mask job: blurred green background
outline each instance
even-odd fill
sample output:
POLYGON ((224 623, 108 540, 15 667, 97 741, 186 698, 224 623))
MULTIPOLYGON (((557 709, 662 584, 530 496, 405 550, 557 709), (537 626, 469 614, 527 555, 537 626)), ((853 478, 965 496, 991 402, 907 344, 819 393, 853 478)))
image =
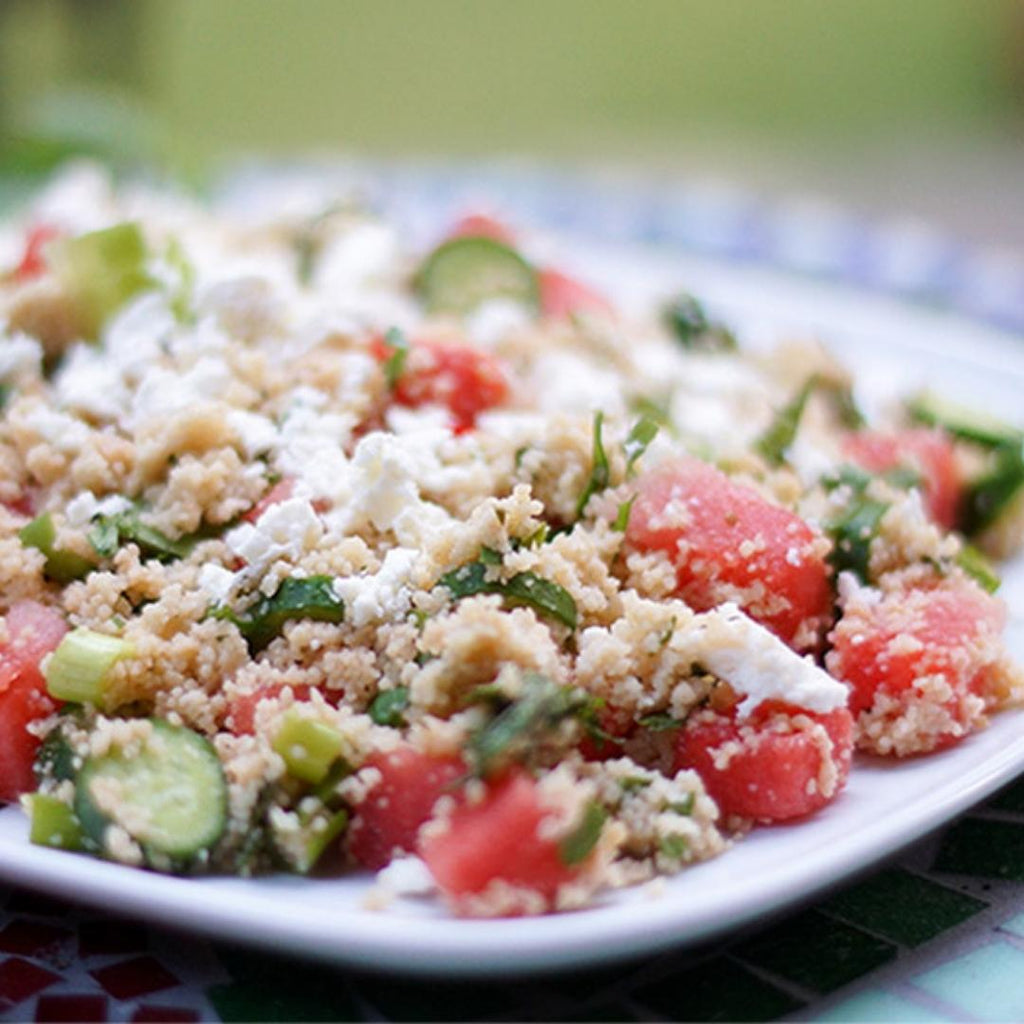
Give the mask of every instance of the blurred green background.
POLYGON ((44 165, 70 144, 123 154, 148 153, 192 170, 215 158, 241 153, 349 152, 390 155, 486 156, 516 154, 550 160, 609 163, 674 174, 714 176, 771 192, 812 191, 862 205, 942 216, 970 234, 1024 241, 1024 2, 1004 0, 386 0, 0 0, 0 161, 12 168, 44 165))

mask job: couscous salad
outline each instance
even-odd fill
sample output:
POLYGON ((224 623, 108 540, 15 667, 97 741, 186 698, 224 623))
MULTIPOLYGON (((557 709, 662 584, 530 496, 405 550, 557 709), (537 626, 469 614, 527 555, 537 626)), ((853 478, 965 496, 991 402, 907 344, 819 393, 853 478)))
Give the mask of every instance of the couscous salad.
POLYGON ((475 213, 421 249, 405 248, 398 230, 351 204, 229 215, 151 193, 113 190, 100 173, 69 172, 0 232, 0 798, 24 803, 33 841, 164 873, 380 872, 379 892, 418 886, 462 915, 526 915, 585 906, 604 891, 678 872, 725 851, 750 828, 807 817, 839 798, 860 751, 895 759, 929 755, 958 743, 1024 692, 1002 641, 1005 614, 992 562, 1015 551, 1024 527, 1022 432, 922 393, 867 422, 851 375, 822 348, 804 341, 757 353, 684 288, 635 320, 564 266, 547 266, 528 233, 475 213))

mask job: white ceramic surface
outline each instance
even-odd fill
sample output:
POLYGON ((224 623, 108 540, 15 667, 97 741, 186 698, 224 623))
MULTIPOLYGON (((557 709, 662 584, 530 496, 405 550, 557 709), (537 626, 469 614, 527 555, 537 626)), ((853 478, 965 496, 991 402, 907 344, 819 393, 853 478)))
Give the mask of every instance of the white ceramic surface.
MULTIPOLYGON (((108 909, 207 934, 342 963, 411 972, 504 973, 579 965, 707 938, 806 899, 860 871, 971 806, 1024 769, 1024 711, 998 715, 990 728, 943 754, 900 763, 858 762, 842 798, 813 819, 793 826, 758 830, 720 858, 648 887, 616 894, 587 911, 533 919, 470 921, 452 919, 431 901, 402 900, 381 911, 364 909, 371 878, 361 875, 331 881, 292 878, 190 880, 159 876, 27 844, 27 821, 16 806, 0 810, 0 878, 108 909)), ((823 286, 758 269, 742 269, 650 250, 616 250, 563 242, 566 261, 630 305, 683 287, 701 296, 759 343, 787 334, 819 334, 853 367, 872 399, 925 384, 1018 421, 1024 418, 1024 342, 966 322, 847 289, 823 286)), ((1024 562, 1007 568, 1003 593, 1011 609, 1010 643, 1018 658, 1024 657, 1024 562)))

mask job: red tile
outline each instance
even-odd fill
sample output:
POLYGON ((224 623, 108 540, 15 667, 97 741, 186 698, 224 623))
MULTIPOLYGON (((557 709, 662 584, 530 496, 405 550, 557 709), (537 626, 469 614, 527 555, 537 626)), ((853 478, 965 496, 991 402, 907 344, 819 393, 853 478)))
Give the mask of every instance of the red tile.
POLYGON ((68 929, 44 923, 21 920, 16 920, 7 924, 0 932, 0 952, 33 956, 38 956, 43 952, 56 946, 72 934, 68 929))
POLYGON ((131 1019, 132 1024, 162 1024, 191 1024, 200 1020, 200 1016, 198 1012, 190 1008, 161 1006, 150 1004, 141 1004, 131 1019))
POLYGON ((40 996, 37 1005, 35 1022, 44 1022, 107 1022, 107 998, 96 994, 61 994, 40 996))
POLYGON ((61 980, 60 976, 27 960, 16 957, 9 957, 0 964, 0 1011, 6 1010, 27 998, 61 980))
POLYGON ((143 926, 117 919, 83 921, 78 930, 79 956, 84 957, 99 955, 127 955, 145 953, 147 946, 147 932, 143 926))
POLYGON ((143 956, 130 960, 122 961, 101 969, 90 971, 91 974, 110 996, 122 1000, 132 999, 178 985, 180 981, 167 970, 152 956, 143 956))

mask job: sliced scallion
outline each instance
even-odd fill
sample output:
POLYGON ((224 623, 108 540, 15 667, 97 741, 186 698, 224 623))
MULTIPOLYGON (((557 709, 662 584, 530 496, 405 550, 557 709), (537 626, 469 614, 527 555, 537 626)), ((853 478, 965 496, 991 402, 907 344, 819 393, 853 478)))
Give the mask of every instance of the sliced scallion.
POLYGON ((133 644, 126 640, 80 627, 65 635, 46 663, 44 674, 48 693, 57 699, 79 703, 100 704, 109 684, 112 670, 117 661, 134 656, 133 644))
POLYGON ((291 709, 283 718, 271 746, 284 759, 289 775, 314 785, 318 784, 326 778, 331 767, 342 753, 344 741, 340 733, 329 725, 316 720, 303 717, 291 709))

